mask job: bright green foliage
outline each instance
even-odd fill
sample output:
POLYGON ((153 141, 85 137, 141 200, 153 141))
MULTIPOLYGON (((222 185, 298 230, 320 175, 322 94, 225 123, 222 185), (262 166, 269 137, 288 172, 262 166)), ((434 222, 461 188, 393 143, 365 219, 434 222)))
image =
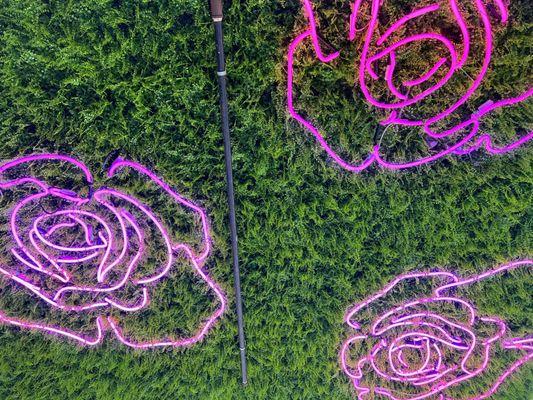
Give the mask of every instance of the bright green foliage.
MULTIPOLYGON (((0 400, 265 399, 350 399, 354 395, 336 360, 340 344, 347 334, 341 320, 347 306, 375 291, 394 276, 407 270, 440 267, 466 273, 483 270, 505 261, 530 255, 533 247, 532 206, 533 153, 529 147, 510 155, 490 158, 480 152, 464 158, 448 158, 417 170, 395 173, 373 170, 356 176, 335 168, 302 128, 288 119, 284 109, 285 49, 302 19, 298 0, 253 0, 227 2, 226 32, 237 204, 250 366, 250 385, 244 389, 239 386, 239 364, 234 311, 229 312, 203 343, 188 350, 131 351, 110 340, 100 349, 87 349, 37 333, 22 333, 10 328, 0 328, 0 400)), ((109 158, 119 154, 153 167, 162 177, 208 209, 217 246, 207 266, 231 297, 232 279, 229 248, 222 145, 219 121, 212 26, 203 0, 0 0, 0 161, 33 152, 56 151, 76 155, 96 171, 109 158)), ((512 2, 512 14, 518 15, 509 29, 508 54, 496 59, 500 73, 490 77, 491 93, 507 93, 508 81, 524 79, 531 64, 532 18, 528 1, 512 2)), ((482 312, 500 314, 519 332, 531 331, 531 287, 511 279, 508 287, 475 292, 482 312)), ((533 383, 531 367, 526 367, 513 377, 495 397, 512 400, 528 398, 533 383)), ((348 100, 322 96, 323 102, 337 103, 339 115, 351 115, 354 105, 348 100)), ((352 114, 357 129, 370 129, 375 116, 352 114)), ((513 124, 501 119, 494 123, 505 128, 513 124)), ((187 284, 176 284, 171 290, 187 289, 187 284)))

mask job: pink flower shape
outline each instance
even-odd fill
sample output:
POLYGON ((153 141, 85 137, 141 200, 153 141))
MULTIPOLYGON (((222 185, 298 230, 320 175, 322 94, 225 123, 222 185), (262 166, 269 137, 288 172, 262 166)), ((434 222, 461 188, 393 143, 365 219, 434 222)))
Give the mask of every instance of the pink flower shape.
POLYGON ((186 243, 176 242, 166 224, 141 200, 120 190, 106 187, 93 188, 93 175, 84 164, 68 156, 53 154, 40 154, 23 157, 0 164, 0 189, 3 194, 18 198, 6 218, 10 233, 10 240, 0 243, 6 247, 1 253, 9 255, 11 262, 0 261, 0 277, 2 281, 29 295, 45 313, 55 313, 61 320, 75 321, 89 317, 92 334, 87 334, 58 325, 10 315, 0 310, 0 322, 24 329, 37 330, 74 339, 83 345, 92 346, 102 342, 106 331, 113 333, 119 341, 128 346, 143 349, 162 346, 185 346, 194 344, 203 338, 225 310, 226 302, 223 292, 202 267, 210 251, 211 241, 206 212, 173 190, 152 172, 136 162, 117 159, 106 172, 109 180, 127 167, 169 197, 169 201, 193 215, 200 228, 201 245, 198 251, 186 243), (191 265, 195 273, 208 287, 220 304, 193 336, 179 339, 168 338, 137 342, 127 338, 120 320, 116 315, 137 316, 149 308, 151 295, 159 283, 168 276, 173 266, 178 260, 191 265), (46 168, 51 164, 76 171, 78 179, 87 190, 76 191, 51 185, 44 180, 31 175, 30 166, 46 168))
MULTIPOLYGON (((482 82, 486 76, 494 49, 494 28, 490 16, 498 15, 498 24, 506 24, 509 18, 507 7, 502 0, 493 0, 497 9, 491 13, 483 0, 475 0, 469 5, 480 24, 482 39, 477 39, 467 21, 466 4, 460 4, 456 0, 438 1, 426 6, 415 6, 411 12, 395 19, 385 14, 382 0, 354 0, 351 15, 346 17, 346 32, 349 43, 359 38, 358 33, 366 30, 362 47, 359 51, 357 81, 366 101, 375 108, 385 111, 388 116, 380 123, 385 126, 417 127, 426 137, 428 155, 413 156, 408 160, 391 162, 380 151, 380 143, 374 143, 366 158, 358 162, 351 162, 338 154, 311 120, 303 116, 295 108, 295 61, 299 49, 311 44, 318 62, 329 63, 338 58, 343 50, 328 54, 324 53, 320 45, 317 23, 311 0, 303 0, 304 10, 309 22, 308 27, 291 42, 288 52, 288 78, 287 97, 289 114, 310 131, 325 151, 340 166, 352 172, 359 172, 376 163, 382 167, 395 170, 419 166, 438 159, 449 154, 468 154, 482 147, 490 154, 502 154, 517 148, 533 138, 533 132, 515 136, 513 142, 501 147, 495 146, 490 133, 480 133, 481 118, 496 110, 522 102, 533 95, 533 87, 515 97, 487 101, 473 113, 463 108, 478 94, 482 82), (398 63, 401 55, 412 46, 423 44, 442 49, 443 56, 428 66, 426 72, 407 80, 398 79, 398 71, 406 67, 398 63), (445 94, 441 92, 473 58, 471 54, 482 55, 481 65, 476 66, 475 75, 464 90, 445 94), (452 17, 459 38, 448 37, 449 33, 434 27, 435 32, 416 31, 418 23, 426 18, 440 19, 443 13, 452 17), (447 99, 454 95, 458 96, 435 114, 416 117, 415 107, 426 104, 434 105, 437 98, 447 99), (360 23, 364 11, 368 16, 366 26, 360 23), (376 90, 381 96, 374 95, 369 82, 376 90), (464 115, 467 111, 469 116, 457 119, 457 115, 464 115), (477 41, 482 41, 481 49, 477 41), (382 99, 384 92, 386 99, 382 99)), ((434 22, 425 24, 434 26, 434 22)))
POLYGON ((471 302, 456 295, 457 288, 475 283, 518 267, 533 268, 532 259, 509 263, 481 274, 462 279, 452 273, 439 271, 433 272, 411 273, 399 276, 381 290, 366 300, 353 306, 345 315, 345 322, 358 332, 342 344, 340 359, 342 368, 353 384, 360 400, 381 397, 396 400, 412 400, 433 399, 446 400, 459 399, 450 396, 450 390, 465 381, 471 381, 483 374, 489 366, 497 348, 525 351, 523 355, 502 373, 487 390, 468 399, 473 400, 485 399, 493 395, 506 378, 533 357, 533 337, 515 338, 507 337, 509 330, 505 322, 499 318, 479 316, 471 302), (440 280, 440 285, 429 294, 415 295, 405 303, 398 302, 394 295, 401 291, 400 284, 404 284, 404 291, 414 290, 419 293, 425 285, 432 287, 440 280), (359 350, 354 360, 350 356, 351 350, 359 350))

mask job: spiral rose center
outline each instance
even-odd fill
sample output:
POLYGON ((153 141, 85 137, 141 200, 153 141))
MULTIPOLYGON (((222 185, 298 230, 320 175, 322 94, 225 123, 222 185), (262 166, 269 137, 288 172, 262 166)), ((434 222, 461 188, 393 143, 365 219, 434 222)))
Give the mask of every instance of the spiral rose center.
POLYGON ((420 337, 398 343, 394 343, 389 349, 389 360, 391 368, 398 376, 406 377, 424 374, 434 370, 438 369, 442 361, 439 357, 433 354, 436 349, 429 338, 420 337))
POLYGON ((415 372, 419 371, 420 367, 424 360, 427 356, 428 353, 424 354, 424 349, 420 346, 409 346, 405 345, 400 347, 395 350, 396 359, 393 359, 399 370, 404 373, 415 372))
MULTIPOLYGON (((393 103, 395 107, 404 107, 419 101, 433 93, 445 84, 452 76, 458 63, 456 51, 451 41, 441 35, 430 33, 422 33, 401 40, 385 48, 367 59, 365 65, 366 73, 375 81, 382 79, 386 84, 389 91, 397 99, 393 103), (422 43, 427 46, 434 47, 440 46, 448 52, 449 58, 442 57, 437 60, 425 71, 417 76, 412 76, 412 79, 398 80, 399 63, 398 65, 399 52, 410 53, 409 48, 413 46, 420 46, 422 43), (451 65, 447 73, 437 78, 445 68, 447 60, 451 65), (379 65, 386 65, 383 73, 378 71, 379 65), (418 94, 413 94, 411 90, 418 86, 418 94)), ((380 107, 389 108, 390 104, 381 103, 369 95, 368 100, 380 107)))
POLYGON ((104 249, 108 247, 111 233, 109 228, 103 220, 94 214, 78 210, 71 209, 58 211, 52 214, 47 214, 37 217, 30 232, 30 239, 37 248, 46 248, 49 255, 58 263, 77 263, 86 261, 98 257, 104 249))
POLYGON ((104 248, 108 242, 109 238, 106 231, 99 221, 92 215, 82 215, 76 210, 66 210, 63 212, 53 214, 37 220, 35 232, 37 233, 41 241, 58 250, 64 249, 68 251, 87 251, 97 249, 104 248))

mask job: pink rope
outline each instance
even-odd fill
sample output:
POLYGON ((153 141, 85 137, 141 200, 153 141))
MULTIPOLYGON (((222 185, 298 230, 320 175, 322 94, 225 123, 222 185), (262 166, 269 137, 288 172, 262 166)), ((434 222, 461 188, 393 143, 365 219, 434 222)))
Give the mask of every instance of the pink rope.
MULTIPOLYGON (((343 158, 334 150, 314 123, 300 114, 295 108, 295 68, 296 52, 310 41, 319 62, 329 63, 337 58, 342 50, 326 55, 322 52, 317 31, 317 24, 311 0, 302 0, 305 14, 309 22, 308 28, 296 36, 289 46, 287 58, 287 104, 289 114, 313 135, 319 144, 338 165, 351 172, 360 172, 375 164, 388 169, 397 170, 421 166, 451 154, 465 155, 482 148, 490 155, 509 153, 533 139, 532 131, 503 146, 495 146, 489 133, 479 132, 480 120, 494 110, 519 104, 533 96, 533 87, 518 96, 490 102, 461 122, 441 131, 436 130, 435 125, 445 120, 471 99, 478 90, 488 71, 494 47, 493 29, 483 0, 475 0, 474 4, 481 23, 484 39, 483 62, 473 81, 459 99, 436 114, 425 119, 416 119, 399 118, 399 111, 439 95, 438 91, 450 81, 466 63, 471 55, 471 37, 468 27, 456 0, 445 0, 419 8, 393 22, 375 41, 374 37, 379 29, 379 17, 382 9, 380 0, 366 0, 365 4, 370 4, 370 17, 361 51, 358 80, 362 92, 367 102, 376 108, 389 111, 389 116, 380 124, 419 127, 430 139, 453 138, 450 144, 431 155, 420 157, 411 161, 389 162, 381 152, 380 145, 376 144, 361 161, 351 162, 343 158), (412 42, 430 42, 442 45, 449 54, 428 67, 427 72, 416 78, 400 82, 404 88, 425 87, 417 94, 410 96, 394 83, 397 53, 412 42), (444 35, 436 32, 422 32, 396 40, 392 40, 405 26, 427 15, 442 12, 445 4, 449 6, 461 35, 462 52, 458 52, 458 46, 444 35), (367 83, 368 77, 374 81, 383 80, 395 101, 390 103, 379 100, 372 95, 367 83), (372 64, 384 57, 389 57, 390 63, 381 78, 372 64), (436 75, 445 68, 443 77, 437 80, 436 75), (428 86, 433 79, 438 82, 428 86)), ((357 24, 363 0, 354 0, 348 23, 348 38, 353 41, 358 30, 357 24)), ((505 24, 509 19, 507 7, 502 0, 494 0, 501 16, 500 23, 505 24)))
POLYGON ((105 187, 91 191, 89 198, 79 196, 73 191, 52 187, 33 176, 10 179, 5 176, 38 161, 43 164, 55 162, 69 163, 82 171, 86 183, 93 185, 93 178, 88 168, 82 163, 68 156, 52 154, 42 154, 23 157, 0 165, 0 190, 10 190, 27 184, 39 189, 37 193, 30 194, 16 203, 10 212, 9 225, 13 239, 13 246, 10 251, 16 264, 9 266, 0 266, 0 276, 32 295, 54 309, 81 314, 96 316, 96 332, 89 337, 63 327, 8 316, 4 311, 0 311, 0 323, 28 330, 35 330, 68 338, 88 346, 93 346, 102 342, 106 331, 112 332, 120 342, 128 346, 141 349, 165 346, 181 347, 191 345, 203 339, 226 309, 226 298, 220 287, 202 268, 211 248, 211 236, 205 211, 173 190, 155 174, 139 164, 124 160, 115 161, 108 172, 109 178, 125 167, 136 170, 164 191, 174 201, 195 214, 201 222, 203 245, 198 255, 185 243, 175 243, 158 216, 138 199, 115 189, 105 187), (197 332, 189 337, 163 340, 159 339, 138 343, 126 337, 118 320, 109 313, 114 309, 127 313, 135 313, 146 309, 150 303, 150 293, 161 280, 166 278, 177 257, 182 257, 189 262, 195 272, 214 294, 219 304, 217 308, 201 325, 197 332), (133 277, 145 255, 154 245, 149 241, 150 235, 160 236, 165 244, 166 260, 155 272, 137 280, 133 277), (112 199, 124 202, 154 227, 150 233, 140 223, 139 218, 116 204, 112 199), (77 304, 69 304, 66 299, 72 294, 89 296, 90 300, 77 304), (42 212, 34 205, 43 200, 50 200, 56 210, 42 212), (134 293, 124 300, 125 287, 133 289, 134 293), (83 278, 83 274, 95 275, 91 278, 83 278), (67 242, 68 233, 75 233, 67 242), (31 221, 25 224, 23 215, 31 221))
POLYGON ((456 288, 475 283, 518 268, 533 268, 533 260, 527 259, 508 263, 480 274, 462 278, 449 272, 437 271, 402 274, 372 296, 350 308, 343 319, 357 333, 347 339, 340 348, 340 367, 350 379, 360 399, 367 399, 369 393, 376 393, 393 400, 420 400, 429 398, 450 399, 446 394, 447 389, 473 379, 487 370, 495 353, 495 345, 505 350, 526 352, 510 366, 505 369, 486 391, 466 400, 481 400, 492 396, 510 375, 533 357, 533 340, 531 336, 506 338, 508 328, 504 321, 496 317, 480 317, 468 300, 445 294, 453 292, 456 288), (429 297, 415 298, 380 314, 376 301, 387 296, 392 296, 391 291, 401 283, 435 278, 443 281, 429 297), (350 362, 350 349, 356 346, 362 349, 368 348, 368 343, 375 343, 369 353, 361 356, 357 361, 350 362), (490 337, 481 339, 477 331, 480 324, 493 326, 495 332, 490 337), (439 304, 449 303, 454 306, 454 315, 444 316, 445 311, 439 304), (356 320, 366 318, 368 312, 373 322, 364 325, 356 320), (464 313, 466 322, 458 321, 455 313, 464 313), (405 351, 416 352, 410 359, 405 357, 405 351))

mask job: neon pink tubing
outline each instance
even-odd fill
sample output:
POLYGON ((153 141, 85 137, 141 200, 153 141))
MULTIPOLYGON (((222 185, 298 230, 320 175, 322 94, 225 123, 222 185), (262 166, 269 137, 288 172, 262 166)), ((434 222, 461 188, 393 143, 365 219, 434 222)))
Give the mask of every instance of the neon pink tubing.
POLYGON ((110 332, 122 343, 133 348, 144 349, 166 346, 178 347, 191 345, 203 339, 226 310, 226 297, 218 285, 202 267, 211 250, 211 238, 207 215, 204 210, 178 193, 148 169, 137 163, 120 159, 116 160, 107 172, 109 178, 126 168, 134 169, 163 190, 172 200, 197 216, 201 223, 202 246, 197 254, 188 244, 174 242, 163 222, 140 200, 119 190, 104 187, 94 190, 92 174, 84 164, 69 156, 53 154, 41 154, 23 157, 0 164, 0 191, 27 188, 34 189, 32 193, 18 201, 10 212, 9 223, 14 245, 4 252, 13 255, 14 265, 0 265, 0 277, 27 292, 53 309, 65 311, 74 319, 87 314, 95 318, 95 332, 90 336, 59 326, 54 326, 47 323, 22 319, 0 310, 0 323, 28 330, 35 330, 72 339, 83 345, 93 346, 102 342, 106 332, 110 332), (139 343, 128 338, 115 315, 116 311, 131 314, 144 310, 150 305, 150 294, 161 280, 165 279, 177 258, 183 258, 214 294, 219 306, 201 325, 197 332, 190 337, 175 339, 155 339, 139 343), (18 170, 37 162, 45 163, 66 163, 78 168, 90 189, 88 197, 81 196, 71 190, 54 187, 32 176, 11 178, 18 170), (152 245, 148 240, 146 227, 150 226, 150 237, 160 237, 166 252, 166 260, 156 271, 139 278, 134 278, 135 271, 152 245), (37 215, 32 215, 28 224, 20 216, 31 214, 36 208, 31 206, 45 199, 52 199, 56 210, 37 209, 37 215), (72 294, 84 295, 80 304, 69 304, 67 295, 72 294), (117 199, 129 205, 138 215, 134 216, 125 208, 116 206, 112 199, 117 199), (61 234, 66 230, 74 230, 77 238, 72 244, 72 238, 61 234), (134 290, 135 294, 121 299, 126 288, 134 290), (93 276, 89 280, 77 275, 80 270, 93 276), (139 218, 149 224, 141 225, 139 218))
MULTIPOLYGON (((444 121, 463 105, 467 103, 478 90, 488 71, 494 47, 493 29, 483 0, 475 0, 475 5, 483 29, 484 43, 483 63, 470 86, 457 100, 435 115, 424 119, 408 119, 400 117, 399 112, 423 101, 430 101, 467 62, 471 54, 471 34, 456 0, 441 0, 427 6, 416 8, 410 13, 392 22, 389 27, 379 27, 379 16, 382 11, 379 0, 354 0, 351 14, 347 20, 348 39, 353 42, 360 29, 356 28, 362 4, 370 4, 371 15, 361 52, 358 80, 361 90, 367 102, 377 108, 389 110, 389 115, 380 124, 420 127, 427 137, 436 139, 451 138, 442 149, 430 155, 401 162, 390 162, 380 150, 380 145, 376 143, 363 160, 353 163, 343 158, 334 150, 314 123, 296 110, 295 99, 295 63, 297 51, 310 41, 318 62, 329 63, 340 56, 340 50, 327 55, 321 49, 317 29, 317 24, 311 0, 302 0, 304 12, 309 22, 308 28, 294 38, 288 49, 287 101, 289 114, 309 131, 328 155, 341 167, 352 172, 360 172, 375 164, 387 169, 396 170, 420 166, 434 161, 450 154, 465 155, 482 148, 491 155, 503 154, 514 150, 533 139, 533 132, 529 132, 504 146, 494 146, 491 134, 479 130, 481 119, 495 110, 519 104, 533 96, 533 87, 520 95, 496 101, 489 101, 476 112, 457 124, 441 131, 434 129, 435 124, 444 121), (411 97, 394 83, 397 54, 408 43, 430 41, 441 44, 449 53, 448 57, 442 57, 435 64, 428 66, 427 72, 418 77, 400 83, 404 88, 425 87, 419 94, 411 97), (423 32, 393 41, 394 37, 413 21, 436 12, 442 12, 446 5, 450 9, 462 37, 462 52, 457 52, 457 45, 440 33, 423 32), (371 93, 367 85, 368 79, 385 83, 389 92, 396 101, 389 103, 378 100, 371 93), (373 62, 389 56, 389 65, 386 69, 384 76, 380 77, 373 69, 373 62), (433 85, 426 85, 446 66, 447 72, 433 85), (379 28, 386 31, 375 40, 379 28)), ((509 16, 507 8, 502 0, 494 0, 500 14, 500 24, 507 24, 509 16)))
POLYGON ((353 384, 359 400, 371 399, 372 392, 393 400, 417 400, 428 399, 453 400, 448 393, 448 389, 479 376, 488 368, 495 353, 494 349, 497 345, 504 351, 521 352, 516 354, 519 358, 506 368, 487 390, 473 397, 460 400, 481 400, 491 397, 510 375, 533 358, 533 336, 529 334, 523 338, 509 336, 509 330, 505 322, 497 317, 482 317, 468 300, 455 296, 457 288, 470 285, 519 268, 525 268, 531 271, 533 267, 533 260, 526 259, 505 264, 480 274, 462 278, 450 272, 438 271, 411 273, 400 275, 378 292, 350 308, 343 319, 355 333, 343 343, 340 353, 341 368, 353 384), (400 283, 413 285, 422 280, 441 281, 429 297, 415 297, 392 308, 384 307, 381 299, 387 297, 392 303, 396 301, 392 292, 400 283), (354 362, 349 359, 350 349, 355 346, 372 349, 354 362), (480 325, 490 325, 495 333, 481 339, 480 325), (406 360, 404 351, 416 352, 419 362, 406 360), (451 304, 455 311, 446 316, 446 310, 439 305, 446 303, 451 304), (364 325, 356 320, 369 318, 371 322, 364 325), (457 314, 463 314, 460 320, 457 314))

